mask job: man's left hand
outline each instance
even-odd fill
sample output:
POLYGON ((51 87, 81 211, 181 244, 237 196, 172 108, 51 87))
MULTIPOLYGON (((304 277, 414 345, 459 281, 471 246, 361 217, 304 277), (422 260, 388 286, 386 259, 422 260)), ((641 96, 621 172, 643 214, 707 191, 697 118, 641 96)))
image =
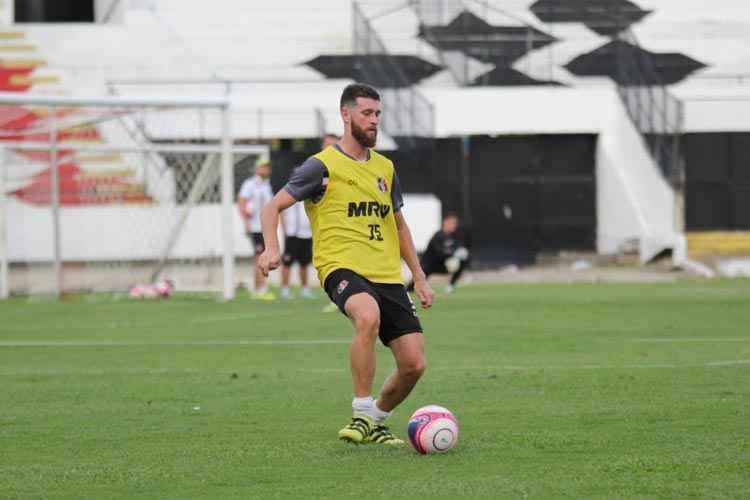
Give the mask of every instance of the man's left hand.
POLYGON ((434 292, 429 284, 426 279, 415 280, 414 286, 415 292, 420 301, 422 309, 427 309, 431 307, 433 303, 434 299, 434 292))

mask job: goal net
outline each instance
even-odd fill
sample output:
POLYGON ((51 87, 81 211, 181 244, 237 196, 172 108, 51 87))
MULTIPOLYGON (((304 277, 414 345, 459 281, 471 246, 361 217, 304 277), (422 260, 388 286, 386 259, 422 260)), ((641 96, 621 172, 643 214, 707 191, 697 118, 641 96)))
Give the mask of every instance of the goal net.
POLYGON ((55 294, 83 291, 129 291, 133 286, 170 280, 177 290, 222 291, 225 298, 233 297, 235 250, 247 253, 241 222, 235 214, 235 177, 246 178, 257 156, 268 153, 266 145, 232 145, 230 107, 225 99, 38 98, 0 95, 0 260, 3 264, 0 279, 4 294, 55 294))

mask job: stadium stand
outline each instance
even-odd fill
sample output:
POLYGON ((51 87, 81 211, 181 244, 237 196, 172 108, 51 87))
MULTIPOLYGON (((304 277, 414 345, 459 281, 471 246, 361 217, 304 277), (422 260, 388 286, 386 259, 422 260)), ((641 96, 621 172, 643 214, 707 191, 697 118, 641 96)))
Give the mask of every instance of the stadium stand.
MULTIPOLYGON (((493 221, 476 241, 479 259, 533 260, 538 253, 574 248, 611 254, 637 244, 642 262, 685 243, 681 233, 720 230, 739 231, 748 227, 743 215, 747 176, 741 166, 750 101, 750 64, 743 50, 750 32, 747 2, 730 0, 714 5, 696 0, 604 1, 593 11, 579 1, 561 15, 556 0, 359 1, 322 1, 310 10, 308 1, 286 0, 251 6, 240 0, 226 0, 221 7, 197 0, 125 1, 104 21, 70 26, 46 22, 13 23, 7 2, 1 14, 7 26, 0 34, 0 82, 6 91, 77 95, 230 95, 233 103, 233 131, 237 142, 271 144, 284 173, 309 151, 316 138, 326 132, 340 133, 337 102, 341 87, 355 78, 377 83, 396 110, 397 123, 385 123, 378 147, 398 159, 407 192, 438 196, 444 209, 459 210, 466 220, 493 221), (721 176, 702 152, 708 143, 727 158, 721 176), (407 95, 415 95, 431 118, 414 121, 416 107, 407 95), (599 14, 609 8, 622 14, 614 21, 599 14), (624 59, 639 70, 622 73, 624 59), (649 83, 649 93, 632 85, 649 83), (428 139, 404 142, 404 136, 428 139)), ((62 180, 74 191, 89 192, 92 182, 139 204, 159 196, 116 154, 79 154, 61 169, 62 180)), ((150 129, 151 140, 205 140, 209 129, 189 128, 178 120, 165 118, 150 129)), ((44 175, 45 157, 37 155, 33 182, 9 187, 21 199, 43 203, 50 177, 44 175)), ((62 139, 121 142, 128 139, 101 125, 62 132, 62 139)), ((7 138, 19 138, 20 126, 33 127, 38 113, 6 108, 2 117, 7 138)), ((101 198, 70 196, 63 203, 99 203, 101 198)))

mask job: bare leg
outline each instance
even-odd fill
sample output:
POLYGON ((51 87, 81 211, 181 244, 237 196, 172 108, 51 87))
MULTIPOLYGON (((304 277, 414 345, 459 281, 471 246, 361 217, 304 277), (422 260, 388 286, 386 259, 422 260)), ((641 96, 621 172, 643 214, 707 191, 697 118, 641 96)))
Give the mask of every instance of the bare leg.
POLYGON ((389 412, 399 405, 411 392, 426 369, 426 362, 424 352, 424 341, 422 333, 414 333, 401 336, 391 341, 389 345, 396 361, 396 369, 383 384, 377 404, 379 409, 389 412))
POLYGON ((376 364, 374 345, 378 336, 380 321, 380 312, 378 304, 373 297, 365 293, 358 293, 348 298, 345 304, 345 310, 352 322, 355 330, 350 350, 350 364, 355 397, 366 397, 371 396, 376 364))
POLYGON ((283 265, 282 264, 281 275, 281 287, 286 289, 289 285, 291 272, 291 266, 283 265))
POLYGON ((266 279, 261 272, 257 267, 255 267, 254 276, 255 292, 258 292, 259 290, 263 290, 266 285, 266 279))
POLYGON ((304 266, 300 265, 299 268, 299 273, 300 283, 302 288, 306 288, 308 285, 308 266, 304 266))
POLYGON ((460 267, 459 268, 451 277, 450 281, 450 285, 455 286, 464 271, 468 266, 468 261, 464 260, 463 259, 460 263, 460 267))

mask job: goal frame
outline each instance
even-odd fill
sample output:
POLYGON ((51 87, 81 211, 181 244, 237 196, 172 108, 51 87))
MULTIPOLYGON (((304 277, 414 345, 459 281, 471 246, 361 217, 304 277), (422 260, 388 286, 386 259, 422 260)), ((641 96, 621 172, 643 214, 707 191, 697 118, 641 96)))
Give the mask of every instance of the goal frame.
MULTIPOLYGON (((54 123, 54 109, 61 107, 109 107, 123 109, 146 108, 182 108, 219 110, 220 116, 220 182, 222 250, 222 295, 225 300, 232 300, 235 295, 233 280, 235 263, 232 232, 234 212, 233 173, 233 154, 239 152, 257 152, 259 148, 251 146, 239 147, 240 151, 235 146, 231 128, 232 110, 231 100, 228 96, 216 97, 193 96, 167 97, 150 96, 144 97, 115 96, 107 97, 64 96, 42 96, 0 92, 0 106, 5 105, 47 107, 49 112, 51 130, 48 142, 18 142, 6 141, 0 142, 0 301, 10 296, 9 269, 7 197, 5 183, 7 150, 18 146, 28 150, 50 151, 50 192, 53 233, 53 244, 54 294, 58 299, 62 293, 62 263, 61 246, 59 173, 57 128, 54 123)), ((216 147, 193 144, 160 144, 157 150, 192 153, 216 151, 216 147)), ((112 151, 114 147, 106 144, 75 145, 77 150, 101 152, 112 151)), ((123 151, 123 147, 116 147, 117 151, 123 151)))

